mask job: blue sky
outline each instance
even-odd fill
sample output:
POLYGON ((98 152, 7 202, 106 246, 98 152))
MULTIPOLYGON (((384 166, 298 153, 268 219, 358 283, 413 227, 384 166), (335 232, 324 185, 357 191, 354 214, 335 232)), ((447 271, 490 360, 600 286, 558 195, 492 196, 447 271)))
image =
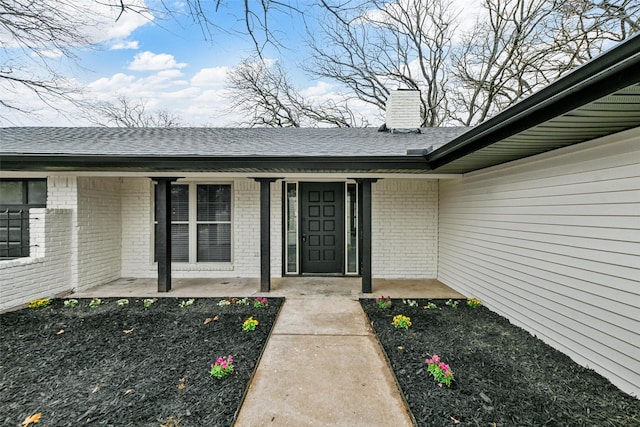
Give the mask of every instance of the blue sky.
MULTIPOLYGON (((129 12, 114 23, 114 10, 97 10, 93 0, 76 0, 89 4, 92 10, 103 14, 100 24, 87 30, 96 44, 91 47, 76 48, 77 60, 69 62, 63 59, 59 66, 60 73, 84 88, 81 98, 92 102, 113 101, 120 95, 146 104, 148 110, 165 109, 179 114, 187 125, 229 126, 240 120, 237 114, 226 111, 229 102, 224 83, 226 72, 252 53, 253 42, 244 33, 244 1, 228 0, 213 17, 217 27, 211 27, 211 40, 206 40, 200 27, 185 13, 180 16, 162 18, 159 13, 147 18, 129 12)), ((279 58, 285 63, 299 89, 320 96, 330 96, 335 87, 327 82, 308 81, 297 69, 296 62, 305 60, 304 37, 305 29, 300 16, 276 12, 269 16, 269 25, 285 47, 267 46, 263 53, 266 58, 279 58)), ((56 105, 67 113, 61 114, 51 107, 39 103, 33 94, 25 91, 16 94, 22 105, 35 110, 36 114, 9 116, 7 123, 0 117, 0 125, 41 125, 74 126, 90 125, 89 121, 72 105, 61 102, 56 105)))

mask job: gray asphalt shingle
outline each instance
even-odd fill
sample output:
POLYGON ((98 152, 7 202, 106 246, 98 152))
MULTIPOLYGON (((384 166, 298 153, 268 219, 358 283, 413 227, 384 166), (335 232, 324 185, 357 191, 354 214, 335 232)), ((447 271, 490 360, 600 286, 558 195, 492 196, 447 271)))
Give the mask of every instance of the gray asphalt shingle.
POLYGON ((0 129, 0 154, 85 155, 128 156, 213 156, 217 157, 252 156, 264 157, 279 156, 318 156, 322 157, 343 156, 405 156, 408 149, 438 148, 469 129, 461 127, 424 128, 421 133, 396 133, 378 132, 376 128, 139 128, 95 128, 81 127, 73 128, 51 127, 9 127, 0 129))

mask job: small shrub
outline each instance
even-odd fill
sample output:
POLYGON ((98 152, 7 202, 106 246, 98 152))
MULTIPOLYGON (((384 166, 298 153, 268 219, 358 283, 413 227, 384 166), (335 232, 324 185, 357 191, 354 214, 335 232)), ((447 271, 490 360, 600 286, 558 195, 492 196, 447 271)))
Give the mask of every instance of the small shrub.
POLYGON ((382 310, 391 308, 393 304, 390 296, 384 297, 386 296, 381 296, 380 298, 376 298, 376 303, 379 309, 384 309, 382 310))
POLYGON ((195 300, 195 299, 191 298, 193 299, 185 300, 181 301, 179 304, 179 306, 183 308, 188 307, 194 304, 195 300))
POLYGON ((89 304, 89 307, 94 308, 95 308, 101 305, 102 304, 102 300, 99 298, 93 298, 89 304))
POLYGON ((399 315, 394 316, 392 324, 397 329, 408 329, 412 324, 410 318, 401 314, 397 314, 399 315))
POLYGON ((467 301, 467 305, 472 308, 475 308, 481 306, 482 304, 480 300, 476 298, 468 298, 467 301))
POLYGON ((77 299, 69 299, 64 301, 64 306, 72 308, 77 306, 79 302, 78 301, 77 299))
POLYGON ((211 364, 210 375, 218 379, 220 379, 230 374, 234 371, 233 360, 233 356, 229 355, 227 358, 221 357, 218 358, 215 363, 211 364))
POLYGON ((241 328, 245 331, 254 331, 259 323, 258 320, 254 319, 252 316, 245 320, 241 328))
POLYGON ((428 371, 434 378, 438 383, 441 388, 443 384, 450 388, 451 383, 454 379, 454 374, 449 365, 441 361, 440 357, 436 354, 435 354, 424 362, 428 364, 428 371))
POLYGON ((28 308, 40 308, 49 306, 51 303, 51 299, 49 298, 42 298, 44 299, 39 299, 33 300, 28 303, 28 308))
POLYGON ((257 308, 267 308, 268 306, 268 302, 267 298, 261 297, 259 297, 254 300, 254 307, 257 308))
POLYGON ((129 304, 129 300, 127 299, 120 299, 116 301, 116 304, 121 307, 127 306, 129 304))
POLYGON ((423 309, 437 309, 437 305, 435 303, 431 302, 430 302, 425 306, 424 305, 423 309))

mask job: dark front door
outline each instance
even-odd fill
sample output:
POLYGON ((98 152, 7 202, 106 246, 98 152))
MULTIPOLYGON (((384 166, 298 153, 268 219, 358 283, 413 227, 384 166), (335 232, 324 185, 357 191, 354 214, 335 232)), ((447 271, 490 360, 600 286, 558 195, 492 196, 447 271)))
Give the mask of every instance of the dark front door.
POLYGON ((344 274, 344 183, 300 183, 301 203, 300 207, 301 225, 301 272, 309 274, 344 274))

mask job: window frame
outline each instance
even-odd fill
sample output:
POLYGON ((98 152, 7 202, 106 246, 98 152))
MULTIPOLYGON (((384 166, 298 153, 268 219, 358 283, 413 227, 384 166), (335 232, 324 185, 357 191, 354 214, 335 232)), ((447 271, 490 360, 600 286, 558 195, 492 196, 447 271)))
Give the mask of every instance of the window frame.
MULTIPOLYGON (((0 212, 6 211, 22 211, 21 218, 21 224, 20 229, 21 237, 19 249, 21 255, 9 255, 10 251, 10 240, 7 241, 7 256, 2 256, 2 252, 0 252, 0 261, 23 258, 27 258, 31 256, 30 238, 30 230, 29 217, 31 208, 46 208, 48 200, 48 183, 46 178, 0 178, 0 182, 17 182, 21 183, 21 203, 3 203, 0 198, 0 212), (33 182, 44 182, 44 203, 30 203, 29 190, 29 184, 33 182), (22 217, 26 215, 26 218, 22 217)), ((7 239, 10 239, 10 233, 7 229, 7 239)), ((19 220, 15 218, 13 221, 19 220)))
MULTIPOLYGON (((188 221, 171 221, 171 224, 186 224, 188 227, 188 261, 176 261, 172 260, 172 263, 183 265, 231 265, 234 261, 234 189, 233 182, 206 181, 192 180, 187 181, 179 180, 170 184, 188 186, 188 221), (228 224, 230 229, 229 261, 198 261, 198 226, 204 224, 228 224), (198 204, 197 195, 197 185, 209 185, 228 186, 230 191, 229 220, 224 221, 198 220, 197 213, 198 204)), ((155 217, 155 192, 156 186, 152 185, 152 221, 154 233, 152 239, 152 252, 153 262, 157 264, 157 259, 155 251, 155 230, 157 225, 157 221, 155 217)))

